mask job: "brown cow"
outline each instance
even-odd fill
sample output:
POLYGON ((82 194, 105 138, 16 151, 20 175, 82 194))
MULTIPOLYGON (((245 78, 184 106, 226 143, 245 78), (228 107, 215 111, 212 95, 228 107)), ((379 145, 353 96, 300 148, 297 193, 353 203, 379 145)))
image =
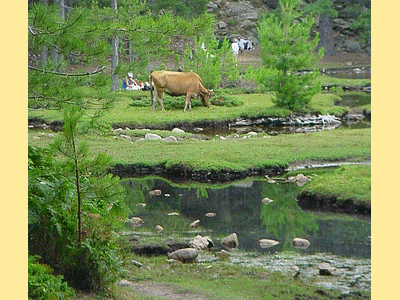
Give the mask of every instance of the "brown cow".
POLYGON ((158 96, 161 104, 162 111, 164 111, 162 95, 164 91, 171 96, 179 96, 186 95, 186 100, 184 110, 185 112, 188 107, 192 111, 191 102, 191 98, 194 97, 196 98, 200 96, 202 102, 205 107, 209 107, 209 100, 212 90, 208 90, 203 86, 201 78, 196 73, 190 72, 177 72, 160 70, 162 71, 154 71, 150 74, 149 81, 150 85, 155 89, 155 97, 153 97, 153 88, 151 91, 152 109, 155 110, 155 105, 158 96))

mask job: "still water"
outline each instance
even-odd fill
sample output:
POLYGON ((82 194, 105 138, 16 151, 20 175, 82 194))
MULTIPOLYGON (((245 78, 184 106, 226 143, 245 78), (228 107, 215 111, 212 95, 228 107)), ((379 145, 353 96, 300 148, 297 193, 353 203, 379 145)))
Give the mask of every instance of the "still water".
POLYGON ((160 178, 135 178, 122 180, 127 192, 126 202, 132 211, 132 216, 141 217, 144 221, 144 225, 138 229, 142 232, 153 233, 156 225, 161 225, 164 229, 162 234, 166 237, 171 234, 180 234, 191 238, 198 234, 211 236, 214 241, 216 247, 221 247, 219 240, 223 237, 235 232, 239 240, 239 249, 249 252, 266 253, 277 253, 292 251, 310 255, 324 253, 346 257, 364 258, 368 260, 371 256, 370 242, 368 238, 371 234, 371 222, 361 218, 331 214, 321 214, 304 211, 297 205, 296 197, 302 189, 294 183, 268 183, 266 179, 248 180, 222 186, 193 185, 189 186, 176 185, 160 178), (290 242, 296 237, 305 238, 311 242, 311 246, 306 249, 295 249, 290 242), (261 249, 257 243, 258 239, 272 239, 280 242, 279 244, 267 249, 261 249), (200 220, 198 229, 189 228, 189 224, 196 220, 200 220), (160 195, 152 195, 148 193, 154 189, 161 190, 160 195), (262 203, 262 199, 266 197, 274 201, 266 205, 262 203), (206 213, 215 213, 215 217, 207 217, 206 213))

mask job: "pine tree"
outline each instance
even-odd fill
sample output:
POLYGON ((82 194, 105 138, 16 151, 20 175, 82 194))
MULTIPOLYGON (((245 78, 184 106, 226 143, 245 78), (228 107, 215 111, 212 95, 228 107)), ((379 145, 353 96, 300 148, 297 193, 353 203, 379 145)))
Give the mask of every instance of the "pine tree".
POLYGON ((321 49, 316 56, 312 54, 318 43, 318 35, 310 39, 311 29, 314 23, 314 19, 310 16, 304 17, 299 8, 299 0, 280 0, 279 2, 281 7, 279 13, 265 16, 260 20, 258 28, 261 48, 262 67, 257 70, 251 69, 247 72, 249 77, 255 78, 275 94, 273 100, 276 105, 293 110, 303 110, 311 98, 311 97, 320 91, 321 87, 315 80, 319 74, 318 69, 304 74, 297 74, 298 70, 315 68, 315 63, 324 55, 321 49))

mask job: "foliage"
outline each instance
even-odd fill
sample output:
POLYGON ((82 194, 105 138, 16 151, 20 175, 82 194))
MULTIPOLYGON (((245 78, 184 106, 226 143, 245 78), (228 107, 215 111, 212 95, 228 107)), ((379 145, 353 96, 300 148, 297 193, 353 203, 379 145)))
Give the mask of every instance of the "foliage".
POLYGON ((127 213, 123 202, 123 190, 120 186, 118 178, 105 174, 111 159, 104 153, 89 156, 89 151, 86 143, 81 143, 78 138, 82 127, 80 122, 84 112, 75 107, 66 110, 63 134, 49 147, 42 150, 29 146, 29 178, 28 197, 29 219, 28 227, 29 241, 29 253, 40 255, 45 263, 53 267, 58 274, 63 274, 68 282, 79 289, 98 290, 105 290, 114 277, 118 265, 118 259, 115 253, 115 239, 112 232, 119 227, 119 218, 127 213))
POLYGON ((303 110, 311 100, 312 96, 316 94, 321 90, 321 86, 315 80, 319 74, 318 69, 302 74, 295 74, 298 70, 306 68, 314 68, 316 62, 324 55, 321 49, 315 57, 313 52, 318 43, 318 35, 310 40, 311 29, 314 23, 312 16, 304 17, 299 11, 299 2, 296 0, 280 0, 281 9, 279 15, 272 14, 262 17, 259 23, 258 29, 261 47, 261 55, 263 66, 258 69, 251 68, 248 72, 250 78, 255 78, 275 93, 274 101, 278 106, 287 108, 293 110, 303 110))
POLYGON ((312 13, 316 15, 322 15, 320 14, 326 15, 332 18, 336 18, 338 16, 338 12, 334 9, 332 0, 317 0, 317 1, 308 5, 304 8, 304 12, 307 13, 312 13))
POLYGON ((231 50, 231 47, 228 40, 224 39, 220 45, 218 40, 212 37, 200 36, 198 40, 195 41, 195 49, 193 50, 187 45, 183 55, 184 66, 184 70, 189 71, 193 71, 201 77, 206 88, 211 89, 218 87, 222 80, 227 81, 232 81, 238 77, 238 71, 235 57, 231 50))
POLYGON ((370 42, 371 40, 371 10, 366 11, 368 12, 363 11, 362 13, 357 14, 357 16, 355 20, 350 26, 354 31, 355 29, 355 33, 360 41, 364 43, 370 42))
POLYGON ((41 264, 39 262, 40 256, 33 256, 29 255, 28 262, 28 299, 56 299, 63 300, 70 299, 76 295, 73 289, 67 285, 67 283, 63 282, 63 276, 59 275, 57 276, 53 275, 53 271, 51 267, 47 265, 41 264))
POLYGON ((171 12, 172 14, 191 19, 191 18, 196 17, 205 13, 206 11, 208 0, 155 0, 147 2, 154 12, 160 13, 171 12))

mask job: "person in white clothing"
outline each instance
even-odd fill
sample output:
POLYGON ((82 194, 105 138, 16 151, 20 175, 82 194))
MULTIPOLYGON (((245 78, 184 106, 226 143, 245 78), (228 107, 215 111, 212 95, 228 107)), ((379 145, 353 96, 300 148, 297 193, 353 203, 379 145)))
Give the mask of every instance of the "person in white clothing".
POLYGON ((236 38, 234 38, 232 44, 232 52, 236 55, 238 55, 239 51, 239 47, 238 42, 236 38))

